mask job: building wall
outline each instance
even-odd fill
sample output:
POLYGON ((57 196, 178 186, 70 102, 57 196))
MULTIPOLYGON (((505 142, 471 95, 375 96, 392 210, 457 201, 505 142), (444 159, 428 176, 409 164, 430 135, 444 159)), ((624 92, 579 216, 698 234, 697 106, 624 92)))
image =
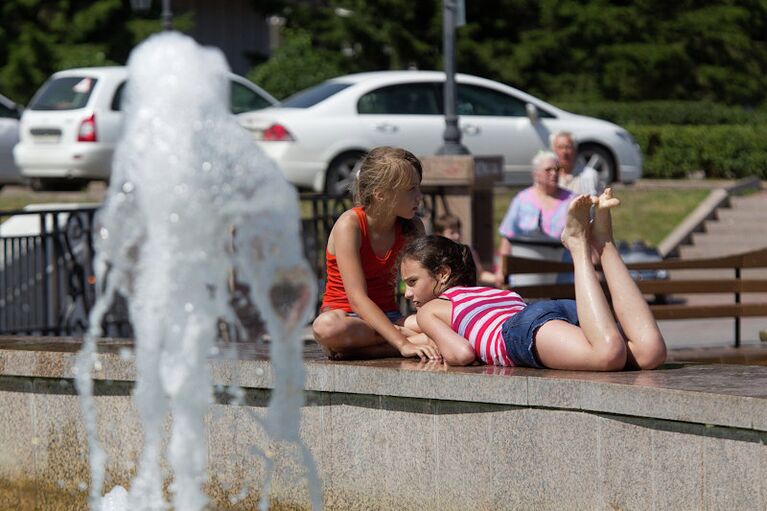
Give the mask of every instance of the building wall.
POLYGON ((254 9, 252 0, 174 0, 171 5, 175 16, 191 11, 195 12, 195 25, 190 34, 199 44, 219 47, 226 56, 232 71, 241 75, 246 73, 253 65, 253 57, 269 55, 269 29, 265 14, 254 9))

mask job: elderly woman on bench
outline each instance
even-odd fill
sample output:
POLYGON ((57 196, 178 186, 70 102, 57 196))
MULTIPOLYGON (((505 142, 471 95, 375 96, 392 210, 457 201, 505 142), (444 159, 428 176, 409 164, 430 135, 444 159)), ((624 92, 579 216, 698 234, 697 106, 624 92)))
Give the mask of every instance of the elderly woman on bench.
MULTIPOLYGON (((532 170, 533 185, 519 192, 512 201, 498 229, 502 237, 499 252, 500 258, 512 254, 512 245, 508 238, 523 236, 541 232, 555 239, 559 239, 564 229, 569 202, 575 197, 574 193, 559 187, 558 180, 560 166, 556 155, 549 151, 541 151, 532 159, 533 172, 532 170)), ((504 275, 500 264, 495 272, 495 284, 500 287, 504 282, 504 275)))

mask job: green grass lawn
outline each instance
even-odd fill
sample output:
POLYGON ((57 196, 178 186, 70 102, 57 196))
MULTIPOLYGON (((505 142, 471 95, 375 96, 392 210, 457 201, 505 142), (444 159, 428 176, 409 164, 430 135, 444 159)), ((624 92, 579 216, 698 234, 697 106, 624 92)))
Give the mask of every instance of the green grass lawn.
MULTIPOLYGON (((615 195, 621 199, 621 205, 614 213, 613 222, 616 240, 623 240, 629 242, 640 240, 651 246, 657 246, 710 192, 705 189, 659 189, 621 188, 614 191, 615 195)), ((516 191, 512 190, 497 191, 494 197, 494 225, 499 225, 516 191)), ((496 234, 496 247, 499 243, 499 235, 496 234)))

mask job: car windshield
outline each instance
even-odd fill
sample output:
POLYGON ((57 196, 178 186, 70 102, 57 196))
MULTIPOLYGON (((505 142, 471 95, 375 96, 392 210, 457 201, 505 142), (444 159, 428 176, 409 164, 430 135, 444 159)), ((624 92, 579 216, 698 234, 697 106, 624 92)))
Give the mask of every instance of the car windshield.
POLYGON ((91 94, 97 82, 96 78, 84 76, 69 76, 50 80, 44 85, 31 101, 29 108, 32 110, 70 110, 82 108, 86 105, 91 94))
POLYGON ((283 101, 281 106, 291 108, 307 108, 315 105, 333 95, 350 86, 352 84, 335 82, 325 82, 318 85, 297 93, 283 101))

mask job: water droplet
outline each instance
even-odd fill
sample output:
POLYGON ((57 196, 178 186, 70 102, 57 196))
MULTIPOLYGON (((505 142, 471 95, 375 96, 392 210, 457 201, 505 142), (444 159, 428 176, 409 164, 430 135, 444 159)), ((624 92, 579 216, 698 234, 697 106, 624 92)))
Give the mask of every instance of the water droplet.
POLYGON ((101 362, 97 360, 97 361, 94 362, 93 367, 95 371, 101 371, 103 367, 102 366, 101 362))
POLYGON ((107 228, 106 227, 102 227, 99 231, 99 235, 102 240, 107 240, 109 237, 109 232, 107 228))
POLYGON ((127 347, 121 347, 118 352, 118 354, 121 360, 127 361, 131 359, 133 355, 133 350, 127 347))
POLYGON ((84 482, 79 482, 77 486, 80 491, 84 491, 87 490, 87 484, 84 482))
POLYGON ((179 219, 179 215, 178 214, 174 212, 169 215, 169 219, 171 223, 177 223, 179 219))
POLYGON ((202 170, 205 172, 209 172, 212 168, 212 164, 208 161, 204 161, 202 164, 202 170))
POLYGON ((263 376, 264 372, 264 371, 261 367, 255 369, 255 374, 258 376, 263 376))
POLYGON ((184 310, 188 313, 190 313, 194 311, 194 305, 191 303, 187 302, 184 306, 184 310))
POLYGON ((130 181, 126 181, 122 186, 122 191, 126 193, 131 193, 135 190, 135 185, 130 181))
POLYGON ((210 354, 211 356, 215 356, 219 354, 220 353, 220 349, 216 346, 212 346, 210 349, 210 354))
POLYGON ((173 324, 171 327, 171 332, 174 334, 179 334, 181 331, 181 327, 177 324, 173 324))

